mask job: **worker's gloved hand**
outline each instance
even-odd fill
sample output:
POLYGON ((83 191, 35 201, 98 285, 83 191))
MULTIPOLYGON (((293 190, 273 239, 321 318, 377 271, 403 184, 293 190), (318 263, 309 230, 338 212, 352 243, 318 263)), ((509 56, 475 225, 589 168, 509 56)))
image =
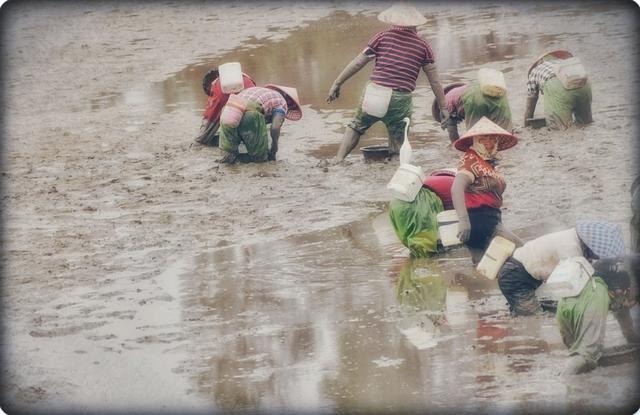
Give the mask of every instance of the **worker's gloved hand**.
POLYGON ((462 242, 466 242, 469 239, 471 231, 471 226, 468 218, 466 217, 462 217, 464 218, 459 218, 458 227, 458 231, 457 235, 458 239, 462 242))
POLYGON ((446 130, 453 121, 448 111, 446 110, 441 110, 441 128, 442 130, 446 130))
POLYGON ((334 82, 331 87, 329 91, 329 93, 327 99, 326 98, 327 103, 329 103, 337 99, 340 95, 340 85, 334 82))
POLYGON ((229 152, 222 152, 225 154, 217 161, 222 164, 234 164, 237 159, 237 153, 229 152))

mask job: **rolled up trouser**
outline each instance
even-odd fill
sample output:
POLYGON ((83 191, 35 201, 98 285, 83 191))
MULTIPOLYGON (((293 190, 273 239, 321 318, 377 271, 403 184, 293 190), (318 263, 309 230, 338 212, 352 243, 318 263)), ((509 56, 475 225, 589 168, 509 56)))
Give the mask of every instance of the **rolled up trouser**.
POLYGON ((422 187, 413 202, 406 202, 394 198, 390 203, 389 209, 390 219, 396 235, 400 240, 404 246, 408 248, 413 257, 423 257, 431 255, 437 251, 438 230, 437 219, 437 214, 444 210, 441 199, 432 191, 424 187, 422 187))
POLYGON ((462 96, 464 111, 465 124, 467 129, 471 128, 475 123, 483 117, 486 117, 503 128, 509 131, 512 129, 512 116, 506 93, 501 97, 493 97, 485 95, 481 92, 480 86, 478 82, 474 82, 467 87, 462 96))
POLYGON ((542 281, 536 279, 528 273, 522 263, 511 257, 505 261, 498 274, 498 282, 500 290, 507 300, 511 311, 517 315, 531 315, 536 313, 541 310, 540 304, 535 294, 535 290, 542 284, 542 281))
POLYGON ((364 90, 361 96, 359 102, 354 118, 347 126, 351 128, 360 134, 364 134, 375 122, 382 121, 385 125, 388 132, 390 154, 398 154, 399 150, 404 138, 404 132, 405 124, 403 119, 412 115, 412 92, 402 92, 394 90, 392 94, 387 112, 382 118, 376 117, 366 113, 362 109, 362 103, 364 96, 364 90))
POLYGON ((590 280, 578 296, 561 299, 558 304, 556 318, 564 344, 568 347, 571 355, 578 354, 583 356, 591 363, 595 365, 601 356, 603 347, 609 303, 608 288, 601 278, 595 277, 595 287, 590 280))
POLYGON ((238 147, 240 143, 244 143, 247 149, 248 155, 255 161, 266 161, 268 156, 269 138, 266 121, 259 104, 250 101, 246 110, 237 128, 231 128, 222 124, 220 127, 219 149, 227 152, 238 153, 238 147))
POLYGON ((592 97, 592 93, 589 81, 583 86, 579 88, 568 90, 563 87, 561 81, 556 77, 552 77, 543 84, 542 91, 544 98, 544 111, 547 122, 550 128, 561 129, 569 128, 573 122, 574 117, 577 124, 587 124, 593 122, 591 109, 592 97))

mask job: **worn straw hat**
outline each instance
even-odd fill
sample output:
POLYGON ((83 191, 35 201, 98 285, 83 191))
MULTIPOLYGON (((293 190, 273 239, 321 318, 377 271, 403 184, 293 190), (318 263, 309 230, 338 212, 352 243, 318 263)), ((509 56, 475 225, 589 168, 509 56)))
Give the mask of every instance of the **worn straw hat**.
POLYGON ((483 117, 478 121, 462 136, 454 142, 454 147, 461 151, 466 151, 473 143, 473 138, 479 136, 498 136, 498 151, 506 150, 514 146, 518 141, 517 137, 510 133, 491 121, 487 117, 483 117))
POLYGON ((586 220, 576 221, 576 231, 583 243, 589 247, 600 259, 617 257, 625 254, 624 240, 620 226, 615 224, 603 221, 586 220))
MULTIPOLYGON (((432 110, 432 115, 434 119, 438 122, 442 121, 441 120, 440 112, 439 107, 437 101, 437 99, 434 99, 431 110, 432 110)), ((458 82, 447 85, 443 89, 445 95, 451 90, 457 87, 459 87, 465 85, 465 83, 461 82, 458 82)))
POLYGON ((574 56, 568 51, 564 50, 555 50, 546 52, 539 56, 529 68, 528 74, 538 65, 544 61, 552 58, 563 59, 561 60, 568 59, 574 56))
POLYGON ((433 171, 428 175, 430 176, 455 176, 457 173, 457 168, 441 168, 443 169, 438 169, 433 171))
POLYGON ((295 106, 288 105, 288 109, 287 113, 284 117, 292 121, 296 121, 302 119, 302 113, 296 88, 283 86, 272 84, 266 84, 264 88, 269 88, 274 90, 280 93, 294 102, 295 106))
POLYGON ((414 7, 405 3, 397 3, 379 14, 378 19, 383 22, 398 26, 419 26, 425 24, 428 20, 414 7))

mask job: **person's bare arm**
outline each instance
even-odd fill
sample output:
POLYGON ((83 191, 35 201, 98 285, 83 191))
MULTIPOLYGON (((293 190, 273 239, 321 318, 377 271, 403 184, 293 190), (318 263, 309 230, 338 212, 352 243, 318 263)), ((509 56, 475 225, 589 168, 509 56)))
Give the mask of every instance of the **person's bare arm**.
POLYGON ((339 97, 340 93, 340 88, 344 82, 350 78, 363 68, 372 58, 368 56, 363 53, 360 53, 347 65, 339 75, 334 82, 331 87, 326 101, 330 103, 331 102, 339 97))
POLYGON ((446 101, 444 92, 439 76, 436 65, 433 63, 429 63, 421 68, 426 75, 428 79, 442 115, 441 120, 441 126, 443 130, 447 128, 450 122, 450 116, 447 109, 446 105, 446 101))
POLYGON ((458 172, 455 177, 451 190, 452 201, 458 217, 458 239, 464 243, 469 238, 471 231, 471 227, 465 203, 465 196, 464 196, 466 188, 470 186, 473 181, 466 173, 458 172))
POLYGON ((279 112, 277 112, 272 119, 270 130, 270 134, 272 141, 271 148, 268 155, 268 159, 274 161, 276 160, 276 156, 278 149, 278 143, 281 127, 284 121, 284 116, 279 112))

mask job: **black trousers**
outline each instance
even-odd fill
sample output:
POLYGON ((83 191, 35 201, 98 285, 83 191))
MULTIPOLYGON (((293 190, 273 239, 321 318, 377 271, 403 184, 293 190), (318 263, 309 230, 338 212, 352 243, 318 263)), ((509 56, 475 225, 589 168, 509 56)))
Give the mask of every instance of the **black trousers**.
POLYGON ((498 274, 498 282, 500 290, 507 300, 512 312, 519 315, 530 315, 541 311, 541 306, 535 294, 535 290, 542 284, 542 281, 536 279, 527 272, 523 265, 512 257, 510 257, 504 263, 498 274))

